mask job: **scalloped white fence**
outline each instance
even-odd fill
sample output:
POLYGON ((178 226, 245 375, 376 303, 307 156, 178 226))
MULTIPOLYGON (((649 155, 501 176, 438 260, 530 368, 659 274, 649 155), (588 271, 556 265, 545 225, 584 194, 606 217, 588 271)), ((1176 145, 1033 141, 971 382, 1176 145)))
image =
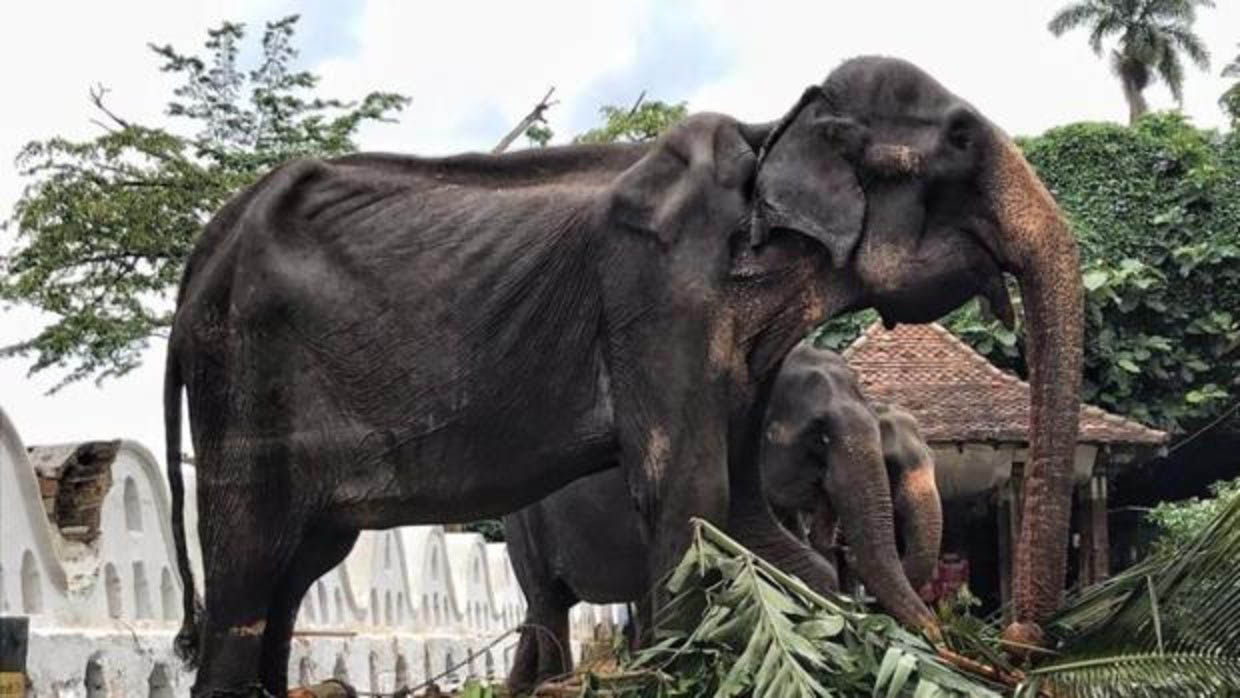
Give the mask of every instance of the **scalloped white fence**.
MULTIPOLYGON (((172 653, 172 640, 181 620, 181 584, 175 568, 166 480, 162 468, 143 445, 125 440, 111 469, 112 485, 102 501, 100 539, 89 547, 62 538, 48 520, 27 451, 8 415, 0 408, 0 614, 31 617, 28 669, 34 696, 148 696, 162 698, 188 694, 192 678, 172 653)), ((363 532, 348 559, 313 584, 301 607, 290 660, 290 683, 308 684, 332 677, 343 678, 364 691, 385 692, 420 683, 464 662, 439 684, 450 686, 469 677, 502 677, 511 666, 516 634, 491 648, 489 643, 522 620, 526 606, 503 543, 487 543, 475 533, 447 533, 437 525, 363 532)), ((623 624, 625 608, 581 604, 572 610, 571 625, 575 638, 586 638, 599 623, 623 624)), ((196 579, 202 580, 196 522, 193 469, 186 466, 187 530, 196 579)))

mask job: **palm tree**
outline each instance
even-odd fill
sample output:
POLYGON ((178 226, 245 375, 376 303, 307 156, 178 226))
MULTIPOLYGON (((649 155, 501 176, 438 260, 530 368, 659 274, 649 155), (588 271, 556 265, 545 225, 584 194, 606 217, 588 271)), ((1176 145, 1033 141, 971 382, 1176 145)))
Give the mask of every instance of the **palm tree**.
POLYGON ((1079 27, 1089 27, 1089 44, 1096 54, 1101 55, 1103 39, 1118 34, 1117 47, 1111 51, 1111 66, 1121 83, 1129 108, 1131 124, 1149 109, 1142 92, 1156 77, 1165 83, 1178 103, 1182 102, 1184 71, 1181 54, 1185 55, 1202 70, 1209 69, 1209 53, 1192 29, 1198 6, 1214 7, 1214 0, 1078 0, 1059 11, 1048 24, 1048 29, 1056 36, 1079 27))
MULTIPOLYGON (((1240 123, 1240 79, 1220 96, 1219 104, 1235 123, 1240 123)), ((1227 78, 1240 78, 1240 55, 1236 56, 1222 71, 1221 76, 1227 78)))

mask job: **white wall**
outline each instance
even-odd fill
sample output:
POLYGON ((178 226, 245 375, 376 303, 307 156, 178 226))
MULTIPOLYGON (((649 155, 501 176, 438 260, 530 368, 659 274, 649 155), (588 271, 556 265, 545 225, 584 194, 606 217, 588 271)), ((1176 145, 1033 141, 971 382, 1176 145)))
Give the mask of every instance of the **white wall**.
MULTIPOLYGON (((16 428, 0 408, 0 614, 31 616, 28 673, 36 696, 185 696, 193 679, 172 653, 172 639, 181 621, 181 589, 169 523, 169 495, 162 468, 143 445, 124 441, 112 467, 112 486, 102 501, 100 539, 88 546, 63 539, 47 519, 35 476, 16 428)), ((363 532, 349 558, 312 585, 300 610, 289 664, 292 684, 341 676, 363 691, 392 691, 404 684, 416 684, 458 662, 471 660, 440 684, 448 687, 471 676, 503 676, 510 667, 516 636, 512 634, 494 648, 485 649, 494 638, 519 624, 526 607, 503 544, 487 543, 476 533, 446 533, 436 525, 363 532)), ((196 580, 201 590, 202 576, 197 534, 193 468, 186 466, 187 533, 196 580)), ((578 608, 573 611, 574 629, 586 640, 592 619, 623 617, 615 608, 578 608)))

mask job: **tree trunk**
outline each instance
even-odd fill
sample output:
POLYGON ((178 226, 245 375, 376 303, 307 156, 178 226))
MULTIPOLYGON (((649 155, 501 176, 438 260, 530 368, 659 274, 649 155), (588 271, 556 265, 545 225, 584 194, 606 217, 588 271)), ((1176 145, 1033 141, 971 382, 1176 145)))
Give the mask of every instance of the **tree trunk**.
POLYGON ((1135 77, 1127 74, 1121 74, 1121 83, 1126 101, 1129 108, 1129 126, 1133 125, 1143 115, 1148 112, 1148 105, 1143 95, 1143 90, 1135 77))

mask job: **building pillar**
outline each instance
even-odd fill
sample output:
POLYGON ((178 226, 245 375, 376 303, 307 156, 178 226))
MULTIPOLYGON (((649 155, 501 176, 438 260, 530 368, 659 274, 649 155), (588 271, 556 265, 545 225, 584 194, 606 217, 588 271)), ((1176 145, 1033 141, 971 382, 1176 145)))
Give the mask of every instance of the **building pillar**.
POLYGON ((996 521, 997 525, 996 537, 1000 596, 1001 607, 1008 608, 1012 598, 1011 579, 1012 557, 1012 523, 1013 515, 1012 489, 1011 480, 1002 484, 997 491, 996 521))
POLYGON ((1077 506, 1080 524, 1079 559, 1079 580, 1082 587, 1105 581, 1109 576, 1109 542, 1107 512, 1108 508, 1107 472, 1105 451, 1099 456, 1087 481, 1077 488, 1077 495, 1074 499, 1077 506))

